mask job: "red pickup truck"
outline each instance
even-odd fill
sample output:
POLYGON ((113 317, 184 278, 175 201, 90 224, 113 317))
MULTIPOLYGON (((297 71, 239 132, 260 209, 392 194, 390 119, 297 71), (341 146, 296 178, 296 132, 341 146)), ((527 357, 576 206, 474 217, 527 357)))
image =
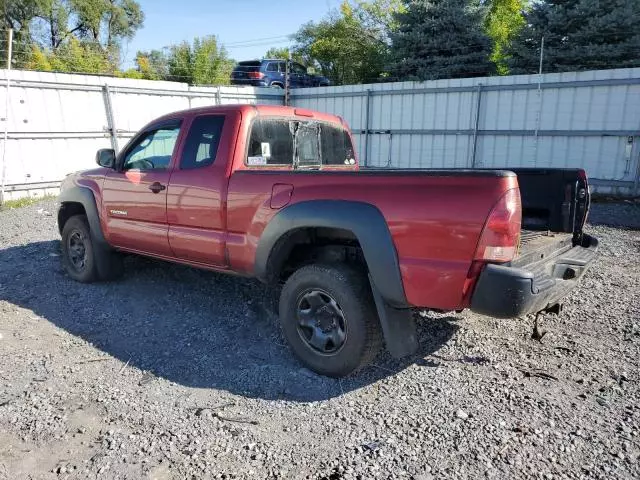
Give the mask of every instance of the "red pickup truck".
POLYGON ((70 175, 61 184, 58 220, 65 268, 71 278, 83 282, 115 279, 123 273, 121 253, 133 253, 207 269, 256 277, 280 293, 278 309, 283 331, 295 355, 312 370, 330 376, 344 376, 371 362, 383 343, 395 357, 410 355, 418 349, 413 309, 461 310, 468 308, 490 316, 507 318, 556 309, 594 258, 597 240, 582 232, 590 201, 585 171, 576 169, 474 170, 359 170, 350 132, 341 117, 281 106, 232 105, 200 108, 169 114, 146 125, 117 156, 111 148, 98 151, 96 158, 99 168, 70 175))

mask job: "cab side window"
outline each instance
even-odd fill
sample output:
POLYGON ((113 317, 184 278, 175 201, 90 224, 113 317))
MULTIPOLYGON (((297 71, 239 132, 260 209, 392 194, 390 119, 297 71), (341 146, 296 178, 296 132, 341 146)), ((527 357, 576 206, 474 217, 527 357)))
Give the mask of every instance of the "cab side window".
POLYGON ((265 118, 254 121, 250 135, 248 152, 246 163, 249 166, 259 166, 272 165, 285 166, 293 164, 294 151, 293 148, 293 122, 282 119, 276 119, 265 118))
POLYGON ((168 168, 176 144, 180 129, 180 124, 172 124, 174 125, 160 127, 147 132, 141 137, 129 148, 124 158, 123 167, 124 170, 164 170, 168 168))
POLYGON ((224 116, 220 115, 204 115, 195 118, 188 133, 180 162, 180 169, 190 169, 201 168, 213 164, 215 161, 224 123, 224 116))
POLYGON ((332 125, 324 124, 320 127, 321 156, 323 165, 342 166, 351 166, 355 165, 355 157, 351 139, 347 130, 332 125))

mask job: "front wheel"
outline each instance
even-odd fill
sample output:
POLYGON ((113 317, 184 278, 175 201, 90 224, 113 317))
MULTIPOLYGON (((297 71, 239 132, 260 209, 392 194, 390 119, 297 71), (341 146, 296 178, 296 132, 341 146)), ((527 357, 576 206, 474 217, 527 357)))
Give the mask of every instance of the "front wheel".
POLYGON ((68 275, 73 279, 79 282, 86 283, 90 283, 98 280, 98 271, 95 259, 94 248, 87 219, 85 215, 77 215, 68 219, 64 225, 62 233, 62 255, 63 265, 68 275))
POLYGON ((115 280, 121 277, 124 271, 122 256, 102 245, 95 243, 91 235, 89 223, 86 215, 75 215, 68 219, 63 226, 62 235, 62 257, 63 265, 68 275, 77 282, 88 283, 102 280, 103 281, 115 280))
POLYGON ((294 353, 303 364, 317 373, 332 377, 342 377, 354 372, 370 363, 378 353, 382 344, 382 335, 368 280, 363 273, 342 265, 319 265, 306 266, 299 269, 287 280, 280 296, 279 308, 281 325, 285 336, 294 353))

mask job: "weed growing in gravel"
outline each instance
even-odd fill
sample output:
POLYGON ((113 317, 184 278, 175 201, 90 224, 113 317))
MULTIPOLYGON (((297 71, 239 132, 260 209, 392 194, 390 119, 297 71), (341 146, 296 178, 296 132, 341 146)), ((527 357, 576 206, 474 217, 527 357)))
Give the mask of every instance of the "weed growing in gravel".
POLYGON ((32 197, 26 197, 19 199, 6 201, 0 205, 0 210, 5 210, 25 207, 46 200, 51 200, 57 197, 54 195, 44 195, 46 196, 32 197))

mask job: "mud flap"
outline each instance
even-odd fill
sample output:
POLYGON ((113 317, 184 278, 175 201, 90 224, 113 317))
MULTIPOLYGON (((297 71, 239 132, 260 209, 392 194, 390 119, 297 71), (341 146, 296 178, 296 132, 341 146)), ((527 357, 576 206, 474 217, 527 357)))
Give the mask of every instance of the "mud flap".
POLYGON ((94 257, 100 280, 110 280, 116 278, 122 274, 122 259, 116 257, 117 254, 105 243, 103 243, 91 232, 94 248, 94 257))
POLYGON ((370 282, 387 349, 394 358, 402 358, 414 354, 418 349, 418 345, 416 325, 411 309, 397 309, 390 306, 383 299, 375 285, 370 274, 369 276, 370 282))

